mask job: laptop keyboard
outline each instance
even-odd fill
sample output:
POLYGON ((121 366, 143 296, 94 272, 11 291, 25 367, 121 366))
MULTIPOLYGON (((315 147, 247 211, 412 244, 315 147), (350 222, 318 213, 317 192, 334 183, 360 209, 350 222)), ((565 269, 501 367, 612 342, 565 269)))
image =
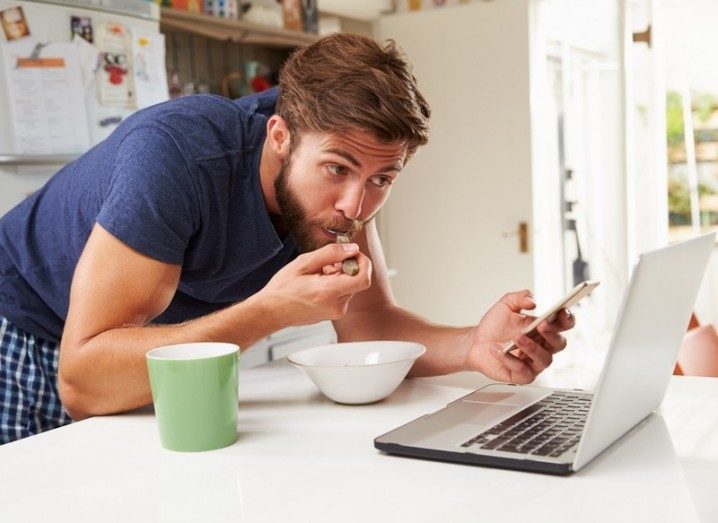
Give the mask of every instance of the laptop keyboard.
POLYGON ((558 457, 579 443, 593 397, 592 394, 557 391, 464 443, 460 446, 465 447, 478 446, 482 449, 488 449, 540 456, 558 457))

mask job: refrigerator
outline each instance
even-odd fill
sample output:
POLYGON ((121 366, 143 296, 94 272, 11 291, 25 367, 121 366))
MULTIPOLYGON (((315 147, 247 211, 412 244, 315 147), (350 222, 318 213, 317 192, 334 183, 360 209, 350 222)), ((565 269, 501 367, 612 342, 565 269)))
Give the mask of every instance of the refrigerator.
POLYGON ((168 99, 163 36, 159 30, 160 9, 156 3, 137 0, 89 0, 23 1, 0 0, 0 215, 4 214, 27 196, 41 187, 54 173, 104 139, 125 119, 137 110, 168 99))

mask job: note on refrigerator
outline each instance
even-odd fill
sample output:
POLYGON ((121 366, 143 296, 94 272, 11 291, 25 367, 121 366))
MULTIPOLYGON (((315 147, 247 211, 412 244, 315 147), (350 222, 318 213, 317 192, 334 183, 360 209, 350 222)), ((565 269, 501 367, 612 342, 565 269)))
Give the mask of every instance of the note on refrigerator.
POLYGON ((8 94, 14 153, 19 154, 68 154, 85 152, 90 146, 87 116, 79 62, 75 46, 69 43, 41 43, 28 39, 1 44, 6 88, 8 94))
POLYGON ((165 44, 164 35, 160 33, 152 33, 133 30, 132 35, 133 64, 135 93, 137 108, 144 108, 165 101, 169 98, 165 61, 165 44))
POLYGON ((95 45, 101 53, 102 61, 101 67, 97 68, 97 84, 100 104, 106 106, 132 108, 136 107, 132 70, 131 37, 129 30, 123 24, 106 22, 97 26, 95 37, 95 45))

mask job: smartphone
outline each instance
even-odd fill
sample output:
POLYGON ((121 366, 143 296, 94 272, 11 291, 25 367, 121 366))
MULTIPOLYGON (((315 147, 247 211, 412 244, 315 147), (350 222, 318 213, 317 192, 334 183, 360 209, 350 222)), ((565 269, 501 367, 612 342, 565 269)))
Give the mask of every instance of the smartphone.
MULTIPOLYGON (((537 333, 537 328, 542 322, 546 321, 553 322, 559 310, 569 308, 577 303, 583 298, 591 293, 600 283, 600 281, 594 280, 587 280, 579 284, 575 287, 562 299, 540 316, 536 318, 533 322, 522 330, 521 334, 530 337, 537 333)), ((510 340, 501 349, 502 353, 507 353, 518 348, 514 341, 510 340)))

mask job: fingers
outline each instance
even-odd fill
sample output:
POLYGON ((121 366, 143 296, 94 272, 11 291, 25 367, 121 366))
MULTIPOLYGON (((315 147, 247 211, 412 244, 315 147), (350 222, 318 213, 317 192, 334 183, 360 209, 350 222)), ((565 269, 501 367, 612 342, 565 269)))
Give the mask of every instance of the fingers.
POLYGON ((575 326, 575 317, 569 311, 562 309, 557 315, 553 322, 542 322, 537 328, 537 334, 540 336, 530 336, 535 341, 536 341, 552 354, 559 352, 566 347, 567 340, 559 333, 570 329, 575 326))
POLYGON ((561 335, 557 333, 543 333, 542 336, 543 340, 536 340, 544 349, 548 351, 552 354, 556 354, 566 348, 567 343, 566 338, 561 335))
POLYGON ((327 265, 322 268, 322 271, 324 275, 329 275, 336 274, 342 271, 342 266, 341 262, 338 262, 331 265, 327 265))
POLYGON ((504 296, 501 301, 503 301, 509 308, 515 312, 519 312, 522 310, 533 310, 536 306, 531 291, 527 290, 517 292, 509 293, 504 296))
POLYGON ((367 287, 371 285, 371 281, 373 273, 373 266, 370 258, 369 258, 362 253, 360 253, 356 258, 359 265, 359 275, 365 274, 364 278, 368 279, 367 287))
POLYGON ((522 361, 529 364, 533 371, 538 374, 550 366, 553 358, 551 352, 543 347, 538 343, 522 335, 517 341, 519 349, 529 358, 522 361))
POLYGON ((556 319, 552 323, 557 329, 559 332, 568 330, 572 329, 575 325, 575 316, 567 309, 562 309, 557 315, 556 319))
POLYGON ((354 243, 348 244, 329 244, 321 248, 314 251, 301 254, 296 261, 300 272, 305 273, 316 273, 322 271, 325 266, 340 262, 348 258, 356 256, 358 252, 358 245, 354 243))
POLYGON ((504 365, 509 370, 512 383, 525 384, 530 383, 534 380, 536 376, 551 365, 553 357, 551 352, 526 336, 522 336, 517 339, 517 344, 520 350, 516 355, 509 353, 503 353, 498 345, 490 347, 490 352, 492 356, 504 365))
POLYGON ((358 274, 351 276, 344 274, 341 268, 341 262, 338 263, 339 267, 337 272, 329 275, 332 278, 323 278, 323 283, 327 288, 331 289, 332 294, 341 297, 354 294, 367 289, 371 285, 372 267, 371 260, 366 256, 360 252, 355 255, 359 268, 358 274))
POLYGON ((536 374, 533 370, 530 364, 509 353, 503 353, 498 345, 492 345, 489 350, 491 355, 508 369, 511 377, 510 380, 512 383, 523 384, 531 383, 535 378, 536 374))
MULTIPOLYGON (((557 313, 555 318, 552 322, 546 321, 540 323, 536 329, 526 334, 528 338, 541 344, 548 343, 551 347, 553 353, 558 352, 566 347, 566 339, 557 333, 572 329, 575 325, 575 316, 564 308, 557 313)), ((524 315, 521 322, 524 328, 528 326, 537 318, 530 315, 524 315)))
POLYGON ((567 320, 565 315, 565 311, 561 311, 557 320, 552 323, 544 322, 538 326, 537 331, 542 339, 534 339, 538 342, 553 354, 562 351, 566 346, 567 340, 559 333, 573 327, 575 321, 571 315, 567 320), (561 320, 562 316, 565 319, 561 320))

